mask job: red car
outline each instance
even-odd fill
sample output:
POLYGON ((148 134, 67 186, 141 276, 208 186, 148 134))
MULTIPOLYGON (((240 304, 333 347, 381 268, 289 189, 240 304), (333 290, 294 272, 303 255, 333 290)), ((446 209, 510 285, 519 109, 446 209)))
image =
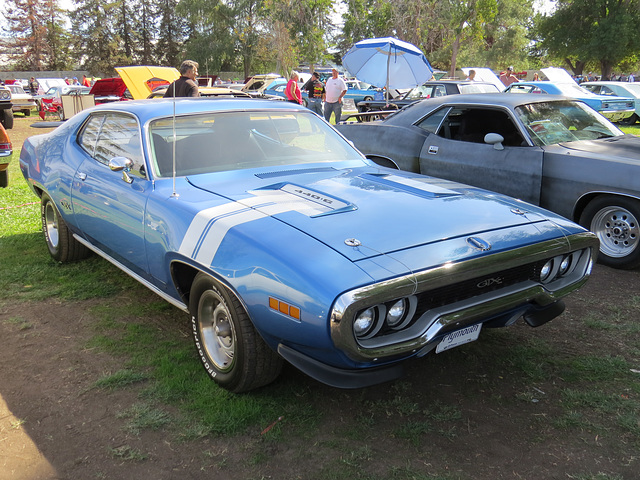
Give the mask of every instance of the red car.
POLYGON ((4 127, 0 123, 0 187, 8 187, 8 167, 13 153, 12 149, 12 145, 8 135, 4 127))

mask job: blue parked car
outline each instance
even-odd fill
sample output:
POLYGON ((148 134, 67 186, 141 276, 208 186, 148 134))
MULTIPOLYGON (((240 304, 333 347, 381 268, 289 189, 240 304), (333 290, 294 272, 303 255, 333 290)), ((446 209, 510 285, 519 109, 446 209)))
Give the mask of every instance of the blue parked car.
POLYGON ((441 352, 476 339, 483 328, 509 326, 522 316, 532 327, 545 323, 563 312, 562 298, 585 283, 599 245, 594 235, 572 222, 534 206, 501 195, 447 181, 381 167, 368 160, 325 121, 306 108, 289 103, 249 99, 192 99, 117 102, 81 111, 51 133, 27 138, 19 156, 22 173, 40 201, 44 237, 51 256, 58 262, 76 261, 95 251, 175 306, 189 313, 196 350, 211 379, 232 392, 244 392, 272 382, 279 374, 284 359, 320 382, 349 389, 398 378, 403 360, 441 352))
POLYGON ((582 101, 611 121, 616 122, 623 121, 627 118, 635 114, 635 106, 633 98, 619 97, 615 97, 604 95, 597 95, 573 82, 571 83, 557 83, 546 81, 539 81, 535 82, 522 82, 514 83, 505 90, 506 93, 545 93, 555 95, 560 95, 582 101))
MULTIPOLYGON (((287 84, 287 81, 283 79, 279 79, 272 82, 263 93, 267 96, 276 96, 281 98, 286 99, 285 89, 287 84)), ((302 83, 300 83, 303 105, 307 107, 308 93, 302 89, 302 83)))
POLYGON ((610 81, 595 81, 591 82, 583 82, 580 86, 594 93, 611 97, 612 96, 617 96, 633 98, 635 107, 635 114, 620 121, 621 124, 626 125, 632 125, 640 120, 640 83, 632 82, 610 81))
POLYGON ((353 100, 355 105, 362 101, 370 101, 374 99, 377 92, 382 92, 382 89, 357 80, 345 80, 348 89, 345 98, 353 100))

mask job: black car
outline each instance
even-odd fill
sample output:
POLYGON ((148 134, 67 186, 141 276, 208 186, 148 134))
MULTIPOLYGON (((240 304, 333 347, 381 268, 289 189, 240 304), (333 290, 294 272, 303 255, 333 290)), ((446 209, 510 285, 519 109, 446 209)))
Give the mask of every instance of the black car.
POLYGON ((337 129, 362 152, 377 163, 455 181, 506 194, 543 207, 578 222, 595 233, 600 239, 600 261, 615 268, 634 268, 640 266, 640 137, 625 134, 584 102, 560 96, 541 94, 499 94, 454 95, 417 102, 389 115, 381 121, 335 125, 337 129))
POLYGON ((474 81, 446 80, 441 80, 437 81, 429 81, 417 87, 413 88, 407 92, 389 100, 376 100, 362 101, 357 104, 357 108, 360 113, 366 112, 396 110, 420 100, 439 97, 456 94, 493 93, 499 92, 499 90, 494 84, 474 81))

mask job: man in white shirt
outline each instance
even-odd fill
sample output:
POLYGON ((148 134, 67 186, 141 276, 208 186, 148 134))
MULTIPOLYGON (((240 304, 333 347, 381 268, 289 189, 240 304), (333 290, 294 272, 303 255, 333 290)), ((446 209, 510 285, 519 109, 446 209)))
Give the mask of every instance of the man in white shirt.
POLYGON ((335 115, 335 124, 340 122, 342 110, 342 100, 347 91, 347 86, 343 79, 338 76, 338 71, 334 68, 332 71, 332 77, 327 80, 325 86, 325 92, 324 115, 326 121, 330 122, 332 111, 335 115))

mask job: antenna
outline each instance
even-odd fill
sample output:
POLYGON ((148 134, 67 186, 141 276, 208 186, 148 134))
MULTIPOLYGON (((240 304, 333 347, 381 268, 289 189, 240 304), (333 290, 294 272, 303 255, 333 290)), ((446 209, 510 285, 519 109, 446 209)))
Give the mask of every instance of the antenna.
POLYGON ((173 190, 170 198, 177 198, 180 196, 176 191, 176 143, 177 139, 176 130, 176 95, 175 80, 169 87, 169 88, 173 87, 172 96, 173 115, 172 116, 172 132, 173 136, 172 149, 172 174, 173 190))

